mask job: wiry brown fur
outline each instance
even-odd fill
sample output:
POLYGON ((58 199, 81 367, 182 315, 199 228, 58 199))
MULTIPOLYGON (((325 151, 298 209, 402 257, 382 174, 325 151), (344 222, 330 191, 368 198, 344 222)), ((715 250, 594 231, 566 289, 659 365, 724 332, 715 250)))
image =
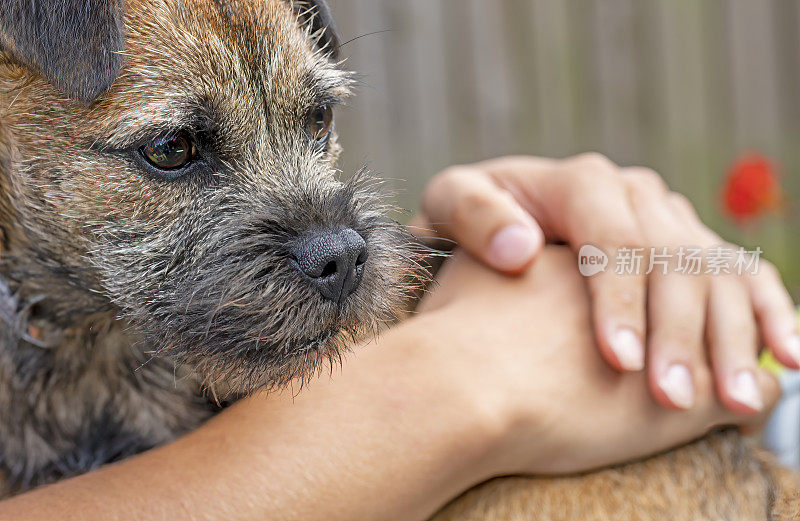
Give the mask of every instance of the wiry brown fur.
POLYGON ((472 490, 443 509, 431 521, 658 521, 753 521, 757 520, 786 521, 800 519, 800 486, 795 475, 781 469, 767 456, 757 452, 734 431, 715 434, 696 443, 644 461, 579 476, 556 478, 507 478, 494 480, 472 490))
MULTIPOLYGON (((203 397, 204 384, 219 396, 284 384, 293 378, 306 378, 338 357, 351 339, 387 319, 405 291, 414 260, 403 231, 382 216, 384 209, 365 175, 344 183, 335 180, 334 164, 339 149, 334 139, 327 151, 313 145, 304 131, 305 116, 316 105, 335 102, 348 94, 349 78, 329 60, 336 37, 321 15, 308 15, 304 3, 285 0, 126 0, 123 68, 109 90, 87 106, 82 100, 104 87, 107 76, 69 88, 75 74, 57 80, 40 75, 63 67, 63 61, 40 59, 21 65, 20 39, 13 39, 15 53, 0 54, 0 371, 0 497, 83 472, 167 441, 199 425, 217 409, 203 397), (351 226, 367 240, 369 261, 360 287, 342 307, 322 300, 291 264, 291 243, 310 230, 351 226), (156 135, 188 128, 203 136, 203 161, 177 182, 159 179, 136 158, 135 149, 156 135)), ((448 506, 435 520, 520 520, 669 519, 682 520, 791 519, 799 512, 794 477, 758 456, 736 433, 725 433, 646 461, 573 478, 497 480, 471 491, 448 506)))
POLYGON ((0 471, 7 475, 6 492, 19 491, 87 470, 165 442, 198 425, 216 408, 200 397, 204 387, 215 400, 306 378, 336 363, 353 338, 391 318, 406 289, 413 262, 409 239, 398 225, 385 217, 385 208, 367 174, 361 172, 345 183, 335 178, 336 138, 323 148, 305 130, 309 113, 322 104, 336 104, 349 94, 349 75, 335 67, 325 46, 335 43, 317 24, 319 14, 308 14, 302 3, 285 0, 127 0, 125 18, 125 58, 119 76, 107 92, 88 105, 61 93, 49 80, 6 53, 0 56, 0 225, 3 231, 0 290, 5 289, 4 326, 0 342, 0 471), (291 247, 309 232, 351 227, 365 239, 368 255, 358 289, 341 304, 324 300, 294 264, 291 247), (188 130, 197 137, 200 156, 184 177, 171 181, 157 177, 138 154, 138 148, 159 134, 188 130))

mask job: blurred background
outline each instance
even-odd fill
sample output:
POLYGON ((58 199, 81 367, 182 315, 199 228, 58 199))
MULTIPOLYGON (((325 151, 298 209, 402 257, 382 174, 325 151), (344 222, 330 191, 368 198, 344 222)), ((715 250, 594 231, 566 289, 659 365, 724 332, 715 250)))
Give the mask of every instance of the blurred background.
POLYGON ((800 299, 800 212, 800 11, 800 1, 789 0, 330 0, 345 46, 346 67, 359 72, 358 96, 336 116, 345 151, 341 167, 349 173, 366 163, 384 177, 394 179, 400 206, 414 210, 427 180, 447 165, 518 153, 560 157, 592 150, 604 153, 621 165, 648 165, 664 175, 672 188, 689 196, 704 220, 728 240, 753 248, 760 246, 780 268, 795 297, 800 299))

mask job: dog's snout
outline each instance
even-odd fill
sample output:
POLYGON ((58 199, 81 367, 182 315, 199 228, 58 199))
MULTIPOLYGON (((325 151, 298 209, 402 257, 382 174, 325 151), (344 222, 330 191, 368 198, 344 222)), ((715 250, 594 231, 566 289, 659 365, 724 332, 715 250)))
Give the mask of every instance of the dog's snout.
POLYGON ((356 231, 350 228, 317 232, 306 237, 296 245, 293 252, 295 260, 301 272, 309 278, 325 299, 340 303, 358 287, 367 258, 366 242, 356 231))

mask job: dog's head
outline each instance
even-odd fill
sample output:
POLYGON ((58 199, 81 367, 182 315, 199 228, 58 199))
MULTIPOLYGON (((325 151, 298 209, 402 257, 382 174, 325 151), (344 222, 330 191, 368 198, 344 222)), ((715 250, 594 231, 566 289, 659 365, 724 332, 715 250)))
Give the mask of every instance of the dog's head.
POLYGON ((0 126, 0 206, 8 252, 42 268, 40 275, 66 282, 87 298, 113 306, 150 336, 154 350, 195 365, 211 384, 218 379, 239 392, 283 383, 310 374, 322 363, 338 356, 344 341, 389 317, 402 296, 410 270, 408 241, 399 227, 384 216, 384 207, 363 175, 340 183, 333 165, 339 152, 332 119, 336 107, 349 94, 350 78, 334 61, 338 46, 335 29, 325 2, 288 0, 126 0, 4 0, 0 10, 0 126))

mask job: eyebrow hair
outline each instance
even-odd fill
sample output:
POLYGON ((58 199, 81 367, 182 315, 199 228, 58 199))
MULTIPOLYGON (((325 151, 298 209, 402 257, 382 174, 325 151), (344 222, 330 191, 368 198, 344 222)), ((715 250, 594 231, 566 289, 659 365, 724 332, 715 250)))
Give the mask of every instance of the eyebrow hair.
POLYGON ((307 71, 302 81, 303 87, 312 94, 310 102, 316 105, 328 104, 329 105, 340 105, 344 103, 344 98, 339 92, 343 89, 348 89, 351 82, 348 74, 336 69, 321 72, 317 69, 307 71))
POLYGON ((321 105, 338 106, 344 104, 344 99, 340 96, 335 93, 331 90, 321 90, 323 91, 318 91, 316 95, 312 97, 309 104, 314 107, 323 106, 321 105))
POLYGON ((88 144, 88 148, 100 152, 118 152, 144 145, 150 140, 158 136, 168 135, 183 130, 189 130, 196 134, 208 133, 213 135, 219 130, 219 119, 214 117, 215 109, 207 100, 198 100, 197 102, 187 103, 185 109, 181 111, 181 117, 182 123, 177 124, 173 121, 154 122, 137 128, 135 134, 126 136, 112 132, 112 136, 104 137, 98 137, 88 144))
MULTIPOLYGON (((116 128, 112 128, 106 136, 95 136, 94 140, 87 144, 90 149, 98 151, 118 152, 144 145, 151 139, 177 131, 186 130, 198 135, 207 135, 213 138, 218 135, 226 118, 220 116, 218 105, 207 96, 197 96, 187 93, 186 98, 173 109, 163 115, 163 119, 150 120, 137 128, 130 128, 130 122, 121 121, 116 128)), ((299 111, 308 111, 324 105, 335 106, 342 105, 348 92, 351 81, 349 73, 340 70, 331 65, 308 69, 300 78, 302 95, 296 101, 299 111)))

